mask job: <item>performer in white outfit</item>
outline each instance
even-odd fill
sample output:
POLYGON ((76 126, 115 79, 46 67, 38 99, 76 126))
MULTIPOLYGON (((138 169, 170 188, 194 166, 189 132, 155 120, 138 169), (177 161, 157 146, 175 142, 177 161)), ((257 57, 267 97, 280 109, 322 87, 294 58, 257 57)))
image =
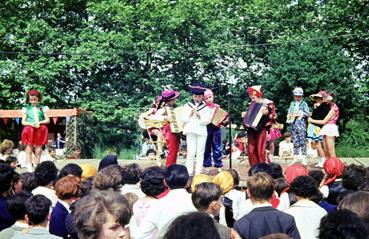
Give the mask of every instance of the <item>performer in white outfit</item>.
POLYGON ((203 95, 206 89, 203 85, 197 84, 190 87, 192 95, 192 101, 185 104, 182 114, 183 130, 183 134, 186 135, 187 151, 186 165, 189 175, 193 177, 193 173, 194 161, 195 163, 195 175, 200 174, 203 168, 204 154, 207 136, 207 125, 211 122, 212 112, 208 106, 203 101, 203 95))

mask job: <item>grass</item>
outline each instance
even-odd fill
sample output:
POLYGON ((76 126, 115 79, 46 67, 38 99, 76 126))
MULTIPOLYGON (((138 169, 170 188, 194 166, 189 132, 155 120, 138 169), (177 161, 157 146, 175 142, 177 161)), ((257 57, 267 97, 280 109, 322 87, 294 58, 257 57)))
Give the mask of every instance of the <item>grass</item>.
POLYGON ((93 154, 93 158, 97 159, 101 159, 105 156, 110 154, 114 154, 118 156, 118 159, 127 160, 134 160, 136 155, 138 154, 138 150, 134 149, 124 149, 120 150, 115 148, 111 148, 103 149, 99 147, 95 147, 93 154))
POLYGON ((352 158, 358 157, 360 158, 369 157, 369 148, 361 147, 353 147, 350 145, 345 145, 341 144, 336 146, 336 153, 338 157, 354 157, 352 158))

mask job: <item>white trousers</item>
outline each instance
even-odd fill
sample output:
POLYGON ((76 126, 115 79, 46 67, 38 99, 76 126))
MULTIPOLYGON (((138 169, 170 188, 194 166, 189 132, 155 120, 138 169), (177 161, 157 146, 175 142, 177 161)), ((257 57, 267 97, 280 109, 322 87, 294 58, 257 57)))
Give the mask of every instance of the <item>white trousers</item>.
POLYGON ((186 165, 189 175, 193 177, 193 173, 194 163, 195 161, 195 175, 200 174, 202 171, 203 167, 204 155, 205 147, 207 136, 201 136, 196 134, 190 133, 186 134, 187 152, 186 165))

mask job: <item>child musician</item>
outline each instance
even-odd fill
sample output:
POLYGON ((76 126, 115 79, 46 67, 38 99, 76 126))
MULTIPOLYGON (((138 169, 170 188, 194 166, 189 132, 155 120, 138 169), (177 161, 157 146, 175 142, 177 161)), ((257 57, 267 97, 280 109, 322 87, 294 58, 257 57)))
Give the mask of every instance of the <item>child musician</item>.
POLYGON ((307 165, 307 159, 306 136, 307 126, 306 122, 309 115, 309 108, 307 103, 303 99, 303 95, 304 93, 302 88, 296 87, 293 91, 294 99, 293 103, 292 101, 288 110, 287 121, 290 125, 290 129, 292 134, 292 139, 294 146, 294 160, 289 164, 291 165, 297 162, 300 150, 301 148, 302 156, 302 164, 307 165))
POLYGON ((40 104, 42 98, 41 93, 36 90, 30 90, 28 93, 29 104, 25 107, 22 108, 22 124, 24 127, 22 133, 22 144, 27 146, 25 149, 26 153, 27 165, 27 169, 29 172, 33 172, 32 162, 35 166, 39 164, 42 151, 42 146, 47 144, 48 138, 48 129, 46 125, 50 122, 48 115, 49 108, 40 104), (34 162, 32 161, 33 146, 35 150, 34 162))
POLYGON ((199 84, 195 84, 197 85, 189 86, 192 94, 192 101, 185 104, 182 113, 183 130, 183 134, 186 135, 187 151, 186 165, 189 175, 193 176, 193 167, 195 162, 195 175, 200 174, 202 170, 204 161, 204 156, 205 146, 207 138, 207 126, 211 121, 211 116, 212 116, 210 108, 207 106, 203 100, 203 95, 206 89, 203 85, 199 84))

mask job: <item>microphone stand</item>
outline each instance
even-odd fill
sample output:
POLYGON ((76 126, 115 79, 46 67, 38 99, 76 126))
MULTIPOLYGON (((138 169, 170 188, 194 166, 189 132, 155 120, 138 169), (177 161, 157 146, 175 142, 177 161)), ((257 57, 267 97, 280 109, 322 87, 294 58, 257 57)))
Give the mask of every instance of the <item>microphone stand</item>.
POLYGON ((229 118, 228 123, 229 128, 228 133, 230 150, 229 161, 229 168, 232 169, 232 117, 230 111, 231 113, 231 98, 232 94, 229 90, 229 86, 228 88, 227 98, 228 104, 228 110, 227 110, 229 115, 228 116, 229 118))

